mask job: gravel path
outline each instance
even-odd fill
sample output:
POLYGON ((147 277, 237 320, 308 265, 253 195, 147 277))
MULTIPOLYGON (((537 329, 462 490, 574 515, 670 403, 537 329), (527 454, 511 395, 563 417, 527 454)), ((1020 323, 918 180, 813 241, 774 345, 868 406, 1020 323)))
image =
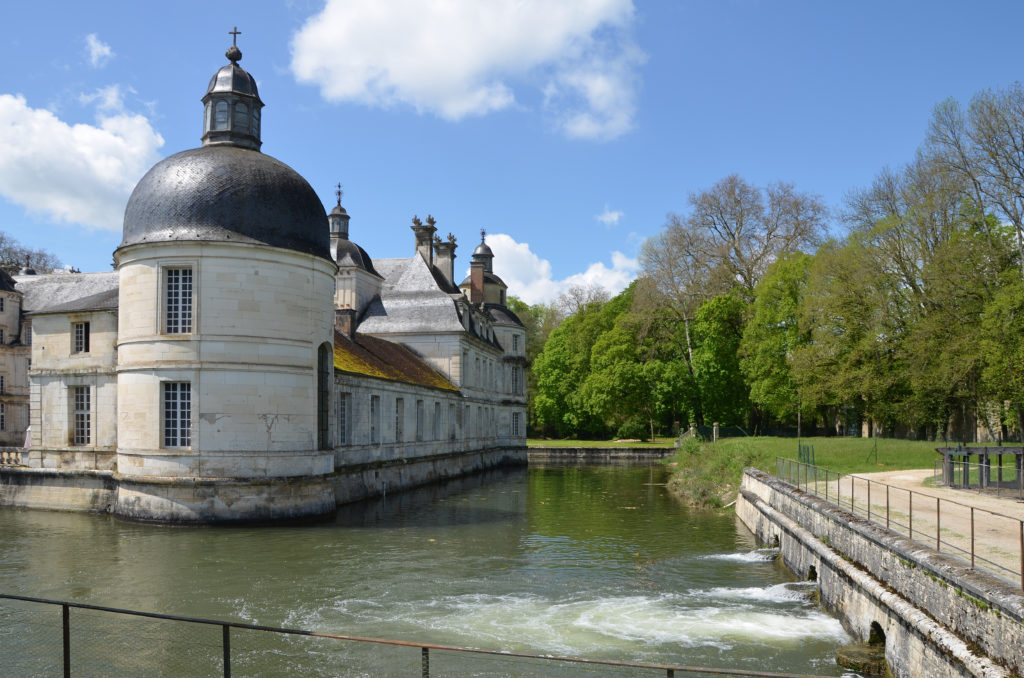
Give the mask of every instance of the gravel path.
POLYGON ((808 488, 820 496, 826 493, 833 502, 838 496, 840 504, 860 516, 868 516, 870 496, 870 519, 892 529, 934 549, 960 557, 969 563, 971 559, 973 514, 973 548, 976 565, 1016 585, 1021 585, 1022 545, 1021 522, 1024 518, 1024 503, 1012 498, 1003 498, 971 491, 924 485, 924 481, 934 475, 933 469, 923 469, 859 474, 855 477, 844 476, 842 481, 812 482, 808 488), (941 533, 941 543, 937 542, 937 532, 941 533))

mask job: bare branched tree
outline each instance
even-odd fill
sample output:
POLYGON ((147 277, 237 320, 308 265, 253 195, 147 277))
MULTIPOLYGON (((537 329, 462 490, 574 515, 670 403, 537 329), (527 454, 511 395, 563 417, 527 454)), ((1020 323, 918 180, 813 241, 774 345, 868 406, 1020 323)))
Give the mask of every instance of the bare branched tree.
POLYGON ((0 232, 0 269, 12 275, 17 273, 21 268, 30 267, 41 273, 46 273, 61 267, 61 262, 55 255, 46 250, 29 248, 22 245, 6 233, 0 232))
POLYGON ((948 100, 937 106, 930 124, 926 149, 939 164, 969 183, 981 218, 990 211, 1015 227, 1021 268, 1024 276, 1024 87, 1018 82, 1004 90, 986 90, 975 94, 966 113, 955 100, 948 100))
POLYGON ((588 304, 596 302, 603 303, 610 299, 609 291, 596 283, 572 285, 555 300, 554 304, 563 318, 575 315, 588 304))

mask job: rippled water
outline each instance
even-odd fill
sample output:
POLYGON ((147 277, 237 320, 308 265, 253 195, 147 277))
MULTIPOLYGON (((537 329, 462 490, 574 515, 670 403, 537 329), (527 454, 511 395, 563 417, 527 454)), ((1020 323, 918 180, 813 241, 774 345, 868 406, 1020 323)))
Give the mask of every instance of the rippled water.
MULTIPOLYGON (((835 647, 850 640, 839 624, 811 603, 812 585, 796 582, 730 515, 686 510, 666 493, 661 466, 578 467, 531 467, 529 471, 494 473, 343 509, 332 521, 304 526, 248 528, 169 528, 127 524, 103 516, 0 510, 0 592, 248 623, 517 652, 842 676, 832 659, 835 647)), ((76 610, 72 612, 72 653, 79 675, 220 675, 220 629, 133 619, 76 610)), ((233 675, 419 676, 419 650, 232 631, 233 675)), ((0 659, 23 675, 48 675, 60 657, 59 612, 0 600, 0 659)), ((546 665, 504 657, 469 658, 448 653, 431 654, 431 675, 640 675, 634 672, 546 665)))

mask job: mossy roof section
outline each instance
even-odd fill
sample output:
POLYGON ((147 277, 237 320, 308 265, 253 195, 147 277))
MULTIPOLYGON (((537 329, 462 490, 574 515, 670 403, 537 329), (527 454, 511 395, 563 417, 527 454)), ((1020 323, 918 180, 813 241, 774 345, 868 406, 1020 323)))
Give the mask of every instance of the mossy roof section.
POLYGON ((453 391, 459 391, 450 381, 410 350, 402 345, 367 335, 357 334, 354 340, 339 332, 335 332, 334 341, 334 366, 336 370, 427 387, 453 391))

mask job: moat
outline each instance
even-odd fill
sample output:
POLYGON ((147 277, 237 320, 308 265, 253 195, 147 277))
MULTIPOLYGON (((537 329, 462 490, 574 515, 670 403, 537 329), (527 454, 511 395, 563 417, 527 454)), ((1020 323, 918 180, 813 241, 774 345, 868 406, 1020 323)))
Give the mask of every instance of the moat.
MULTIPOLYGON (((795 581, 730 514, 688 510, 667 494, 662 466, 551 466, 492 473, 345 508, 331 521, 299 526, 236 528, 170 528, 130 524, 104 516, 6 509, 0 512, 0 592, 189 616, 345 634, 532 653, 840 676, 832 657, 836 647, 851 641, 840 625, 810 602, 813 586, 795 581)), ((117 666, 144 655, 176 675, 218 675, 219 635, 196 631, 191 625, 141 622, 80 613, 73 640, 80 648, 98 639, 103 645, 81 654, 80 664, 116 675, 117 666)), ((233 675, 308 675, 341 676, 416 675, 417 651, 305 639, 273 638, 253 632, 233 638, 233 675)), ((47 651, 40 638, 54 637, 53 665, 59 660, 59 611, 44 619, 28 605, 3 600, 0 604, 0 663, 18 675, 49 675, 38 654, 47 651)), ((442 657, 431 661, 437 675, 632 675, 622 671, 595 672, 498 657, 451 660, 448 674, 442 657)))

